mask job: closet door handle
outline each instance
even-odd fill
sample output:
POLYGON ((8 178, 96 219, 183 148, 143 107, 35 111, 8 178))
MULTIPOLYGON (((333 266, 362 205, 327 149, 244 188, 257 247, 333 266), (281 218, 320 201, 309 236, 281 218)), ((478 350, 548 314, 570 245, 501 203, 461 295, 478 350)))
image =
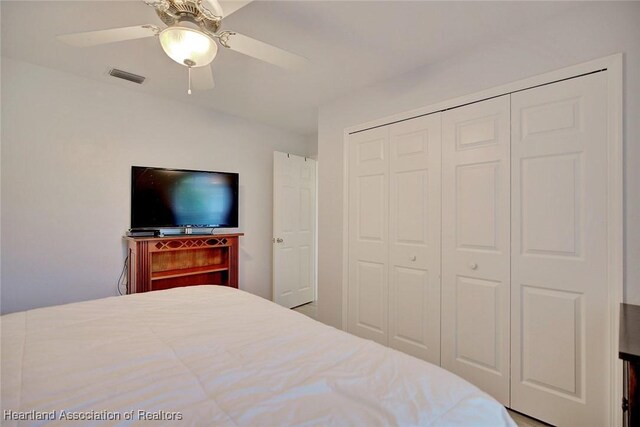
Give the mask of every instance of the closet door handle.
POLYGON ((414 255, 409 257, 410 261, 416 261, 417 257, 414 255))
POLYGON ((469 264, 469 268, 473 270, 476 270, 478 267, 477 263, 473 263, 473 262, 469 264))

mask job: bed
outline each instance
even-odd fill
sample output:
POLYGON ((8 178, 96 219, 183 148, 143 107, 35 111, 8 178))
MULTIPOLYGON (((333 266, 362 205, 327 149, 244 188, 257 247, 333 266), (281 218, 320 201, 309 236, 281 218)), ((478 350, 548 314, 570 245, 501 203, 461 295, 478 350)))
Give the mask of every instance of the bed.
POLYGON ((322 425, 367 426, 388 425, 411 426, 515 426, 503 406, 472 385, 445 370, 394 350, 340 331, 256 296, 233 288, 218 286, 193 286, 50 307, 5 315, 1 319, 2 425, 66 424, 69 420, 81 420, 83 425, 125 425, 130 423, 218 426, 261 426, 322 425))

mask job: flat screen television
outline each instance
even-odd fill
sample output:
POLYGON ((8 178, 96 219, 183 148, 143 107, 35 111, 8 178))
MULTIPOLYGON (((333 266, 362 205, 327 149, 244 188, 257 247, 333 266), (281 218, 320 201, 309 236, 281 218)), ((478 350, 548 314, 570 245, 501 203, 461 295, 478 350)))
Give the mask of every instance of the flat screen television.
POLYGON ((238 228, 238 205, 239 175, 235 173, 159 168, 150 167, 132 166, 131 209, 131 229, 148 229, 194 227, 205 228, 238 228))

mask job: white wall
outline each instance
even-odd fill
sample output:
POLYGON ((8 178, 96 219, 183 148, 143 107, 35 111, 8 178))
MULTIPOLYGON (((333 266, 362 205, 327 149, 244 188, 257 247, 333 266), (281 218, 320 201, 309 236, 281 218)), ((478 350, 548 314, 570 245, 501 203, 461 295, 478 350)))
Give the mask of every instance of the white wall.
POLYGON ((625 302, 640 304, 640 174, 640 2, 613 2, 583 4, 569 13, 544 22, 537 23, 536 27, 443 62, 412 72, 391 81, 386 81, 320 107, 318 124, 319 196, 319 283, 318 316, 321 321, 339 327, 342 321, 343 167, 343 132, 345 128, 385 116, 410 110, 582 62, 620 52, 625 53, 624 78, 625 98, 624 102, 625 212, 625 302))
POLYGON ((305 155, 316 153, 315 146, 307 138, 238 118, 162 99, 30 64, 2 58, 2 67, 1 252, 1 313, 114 295, 125 252, 122 235, 129 226, 130 204, 130 166, 138 165, 239 172, 240 176, 240 231, 247 234, 240 240, 240 288, 267 298, 271 298, 272 176, 272 152, 276 150, 305 155))

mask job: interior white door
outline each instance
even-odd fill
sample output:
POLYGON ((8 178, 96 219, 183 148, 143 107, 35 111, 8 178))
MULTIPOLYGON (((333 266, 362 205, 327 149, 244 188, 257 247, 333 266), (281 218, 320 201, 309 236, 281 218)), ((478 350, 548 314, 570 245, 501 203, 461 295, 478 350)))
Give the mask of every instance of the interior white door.
POLYGON ((315 271, 316 257, 315 253, 316 181, 316 160, 280 152, 274 152, 274 195, 273 220, 273 298, 276 303, 289 308, 305 304, 315 299, 315 271))
POLYGON ((510 120, 509 94, 496 98, 443 112, 442 121, 443 145, 442 240, 442 366, 475 384, 505 405, 509 406, 510 258, 510 120))
POLYGON ((389 126, 351 134, 348 141, 349 159, 349 245, 347 330, 356 335, 376 341, 384 345, 388 345, 388 281, 389 249, 388 241, 389 181, 389 162, 388 158, 389 146, 389 126))
POLYGON ((390 243, 389 288, 389 346, 435 364, 440 365, 440 278, 441 152, 441 117, 439 113, 401 122, 390 126, 389 160, 390 164, 390 203, 389 226, 390 243))
POLYGON ((608 298, 607 281, 607 81, 605 72, 601 72, 512 94, 512 186, 515 190, 512 197, 512 408, 559 426, 603 426, 609 423, 608 401, 610 395, 608 298))

